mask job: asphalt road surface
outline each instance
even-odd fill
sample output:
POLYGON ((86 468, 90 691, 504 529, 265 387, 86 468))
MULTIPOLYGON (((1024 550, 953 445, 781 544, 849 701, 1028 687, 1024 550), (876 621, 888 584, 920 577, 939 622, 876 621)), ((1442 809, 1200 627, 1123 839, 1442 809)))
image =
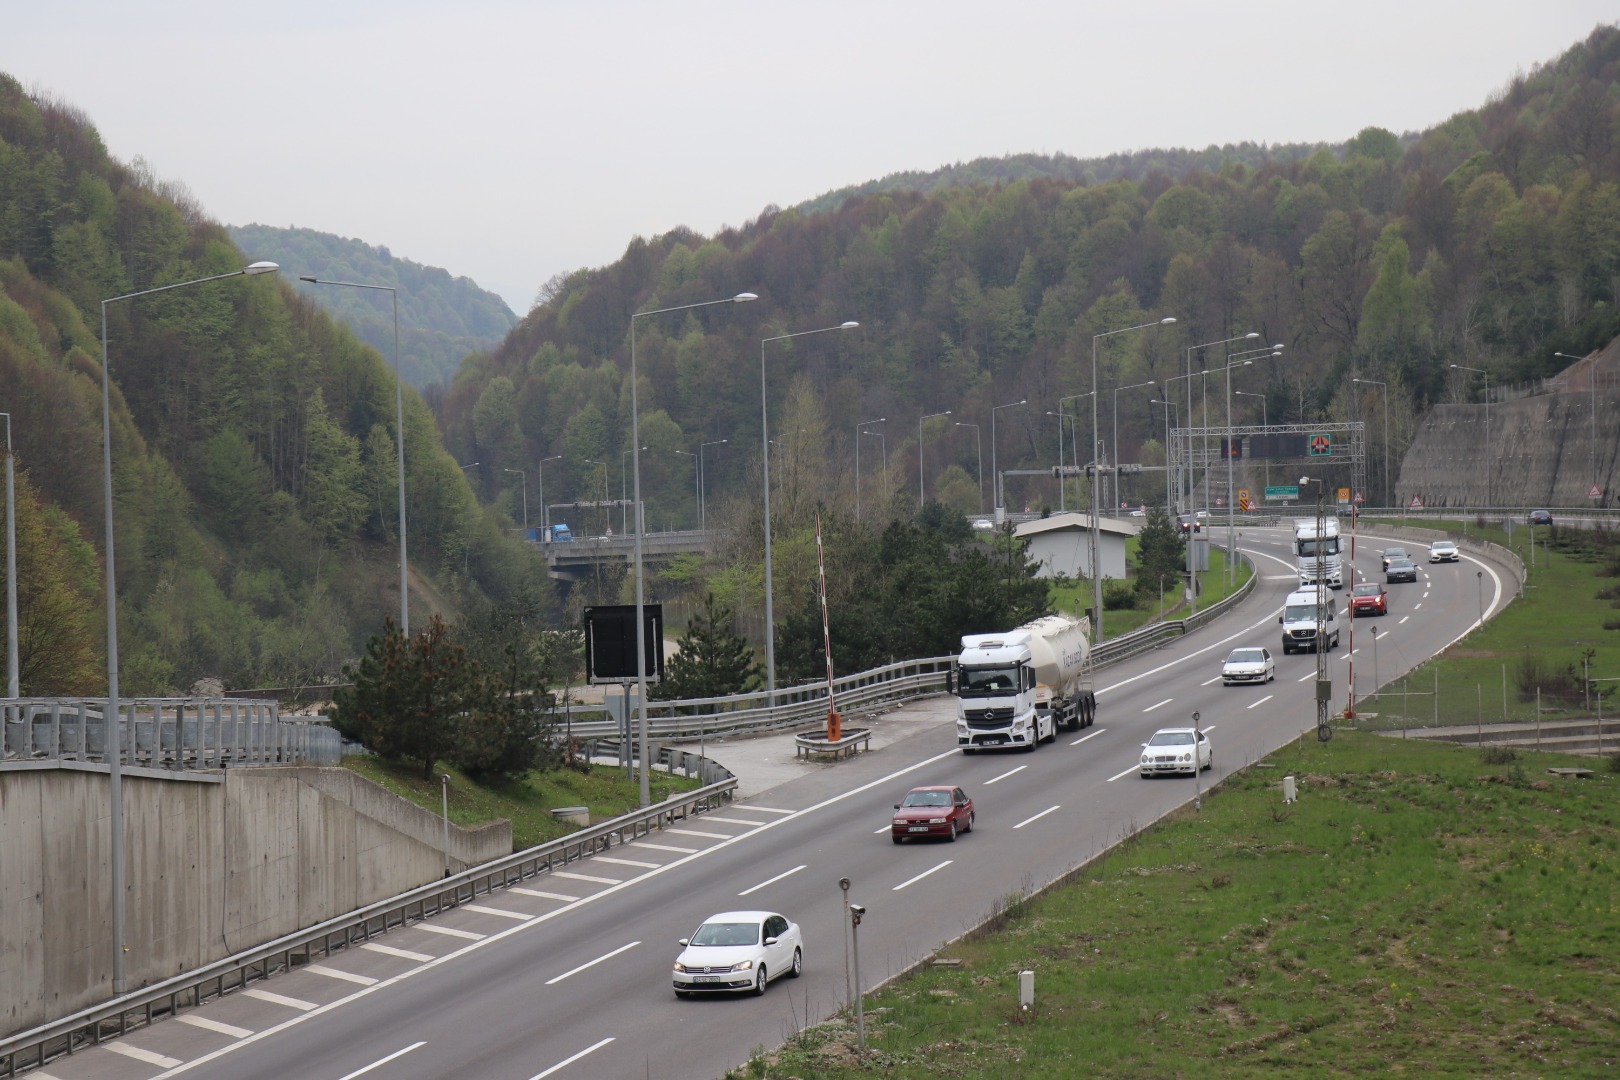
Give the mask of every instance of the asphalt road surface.
MULTIPOLYGON (((1214 747, 1214 768, 1198 782, 1203 789, 1315 727, 1314 654, 1281 655, 1278 613, 1296 578, 1283 529, 1247 529, 1239 542, 1256 560, 1262 580, 1236 612, 1174 643, 1101 672, 1097 724, 1030 753, 961 755, 955 748, 951 700, 943 697, 907 706, 939 719, 902 740, 836 765, 825 765, 710 814, 393 933, 109 1043, 51 1063, 36 1078, 133 1080, 177 1076, 239 1080, 438 1080, 442 1078, 711 1080, 840 1009, 848 1001, 847 924, 838 879, 851 879, 850 900, 867 906, 859 933, 860 983, 869 989, 926 958, 1016 895, 1046 884, 1194 798, 1194 779, 1141 780, 1135 771, 1141 745, 1157 727, 1186 725, 1196 709, 1214 747), (669 973, 678 945, 710 913, 739 908, 778 910, 803 925, 805 974, 772 982, 765 996, 675 999, 669 973), (913 785, 961 784, 976 801, 977 825, 956 842, 890 843, 891 806, 913 785), (1238 645, 1267 645, 1277 657, 1277 679, 1266 686, 1222 687, 1220 663, 1238 645)), ((1352 622, 1340 614, 1341 648, 1329 654, 1336 712, 1344 707, 1352 665, 1359 694, 1372 691, 1371 637, 1362 624, 1377 623, 1380 674, 1386 683, 1444 647, 1505 603, 1517 586, 1508 568, 1465 553, 1461 564, 1420 564, 1417 584, 1390 586, 1390 614, 1352 622)), ((1357 573, 1379 580, 1379 537, 1361 535, 1355 551, 1357 573)))

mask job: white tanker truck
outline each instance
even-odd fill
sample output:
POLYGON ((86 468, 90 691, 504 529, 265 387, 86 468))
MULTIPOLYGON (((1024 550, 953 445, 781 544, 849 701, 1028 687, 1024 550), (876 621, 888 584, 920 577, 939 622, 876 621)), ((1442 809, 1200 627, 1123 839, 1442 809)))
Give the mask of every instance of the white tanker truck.
POLYGON ((957 700, 957 742, 964 755, 991 748, 1020 748, 1033 751, 1041 742, 1054 741, 1058 727, 1074 730, 1090 726, 1096 717, 1089 642, 1090 620, 1048 615, 1005 633, 963 636, 962 649, 952 673, 950 689, 957 700))

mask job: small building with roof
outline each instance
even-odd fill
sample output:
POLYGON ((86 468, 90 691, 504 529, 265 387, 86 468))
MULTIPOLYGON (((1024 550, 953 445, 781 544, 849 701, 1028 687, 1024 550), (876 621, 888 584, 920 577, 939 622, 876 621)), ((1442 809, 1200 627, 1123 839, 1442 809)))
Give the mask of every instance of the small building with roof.
MULTIPOLYGON (((1037 577, 1048 578, 1059 576, 1090 578, 1090 515, 1083 512, 1063 512, 1017 525, 1014 534, 1029 541, 1030 556, 1041 565, 1037 577)), ((1103 578, 1125 579, 1127 566, 1126 541, 1139 533, 1140 526, 1135 519, 1125 520, 1104 516, 1098 522, 1098 555, 1103 578)))

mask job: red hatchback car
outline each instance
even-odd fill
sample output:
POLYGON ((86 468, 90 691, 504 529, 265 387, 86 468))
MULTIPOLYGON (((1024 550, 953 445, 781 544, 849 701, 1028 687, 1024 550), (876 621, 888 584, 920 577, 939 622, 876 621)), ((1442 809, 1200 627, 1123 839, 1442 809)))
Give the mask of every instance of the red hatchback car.
POLYGON ((1387 593, 1383 585, 1373 582, 1364 582, 1355 585, 1350 598, 1349 613, 1351 618, 1368 615, 1387 615, 1387 593))
POLYGON ((971 800, 961 788, 949 786, 926 786, 912 789, 896 807, 892 823, 892 840, 896 845, 908 838, 943 837, 955 842, 959 833, 971 832, 974 822, 974 808, 971 800))

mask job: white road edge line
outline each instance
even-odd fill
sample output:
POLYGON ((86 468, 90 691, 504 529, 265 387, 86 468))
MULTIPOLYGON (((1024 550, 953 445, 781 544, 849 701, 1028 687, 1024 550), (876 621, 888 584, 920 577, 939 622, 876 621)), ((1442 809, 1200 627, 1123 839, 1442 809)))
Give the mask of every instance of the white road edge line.
POLYGON ((352 1080, 400 1057, 424 1045, 424 1041, 419 1041, 344 1076, 339 1080, 352 1080))
POLYGON ((614 1041, 614 1037, 607 1037, 588 1048, 579 1052, 536 1075, 530 1080, 541 1080, 552 1075, 561 1069, 586 1056, 614 1041))
POLYGON ((1090 733, 1072 741, 1069 745, 1076 746, 1107 731, 1107 728, 1099 728, 1090 733))
POLYGON ((800 865, 736 894, 740 896, 746 896, 758 890, 782 880, 806 868, 806 863, 800 865))
POLYGON ((641 941, 633 941, 574 968, 567 972, 546 981, 545 985, 553 985, 590 968, 641 944, 641 941))
POLYGON ((892 888, 891 891, 899 891, 911 885, 952 864, 954 860, 946 860, 932 868, 892 888))
POLYGON ((1014 829, 1020 829, 1026 825, 1030 824, 1051 813, 1060 808, 1060 805, 1054 805, 1036 814, 1013 826, 1014 829))

